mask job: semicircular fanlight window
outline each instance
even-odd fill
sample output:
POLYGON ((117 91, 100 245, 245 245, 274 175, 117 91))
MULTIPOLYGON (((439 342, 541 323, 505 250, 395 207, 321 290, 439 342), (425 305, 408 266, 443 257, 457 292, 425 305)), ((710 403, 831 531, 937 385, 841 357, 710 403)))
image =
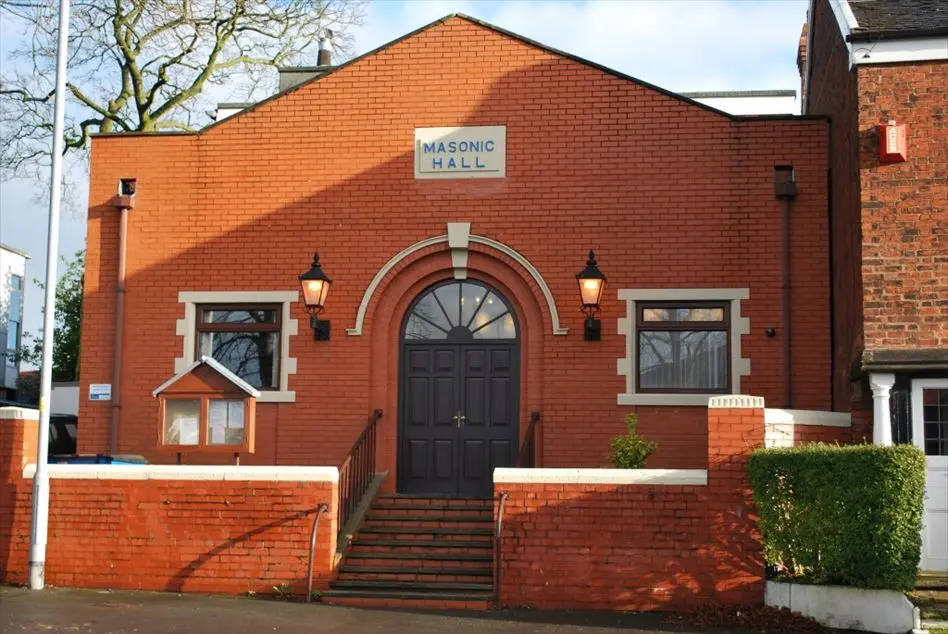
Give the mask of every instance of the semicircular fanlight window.
POLYGON ((517 335, 515 321, 508 305, 502 296, 483 284, 469 280, 447 283, 429 290, 417 300, 407 319, 404 334, 406 341, 439 340, 450 340, 454 341, 492 339, 515 339, 517 335))

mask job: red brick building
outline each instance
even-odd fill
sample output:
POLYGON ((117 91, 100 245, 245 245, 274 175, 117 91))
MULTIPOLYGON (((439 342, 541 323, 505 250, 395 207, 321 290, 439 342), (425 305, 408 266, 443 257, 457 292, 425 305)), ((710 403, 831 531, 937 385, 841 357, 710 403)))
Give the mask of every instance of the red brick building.
MULTIPOLYGON (((715 394, 754 393, 774 405, 827 410, 831 403, 826 165, 828 124, 823 117, 734 117, 465 17, 449 17, 299 85, 197 134, 107 135, 93 140, 82 367, 83 387, 113 381, 120 216, 127 218, 121 376, 110 401, 82 400, 80 450, 142 453, 154 462, 170 459, 157 451, 158 404, 151 391, 205 353, 215 357, 259 390, 255 463, 334 464, 346 453, 373 409, 385 410, 379 455, 393 475, 404 448, 399 434, 405 419, 467 416, 469 426, 509 426, 496 459, 509 463, 534 411, 542 417, 541 463, 547 466, 603 466, 610 438, 623 430, 625 413, 639 411, 642 433, 661 442, 652 466, 703 467, 706 460, 706 400, 715 394), (459 136, 498 147, 489 158, 502 172, 417 174, 432 128, 460 127, 459 136), (329 341, 313 340, 297 282, 315 250, 333 283, 321 318, 332 321, 329 341), (585 341, 577 277, 591 248, 607 280, 601 303, 601 341, 585 341), (438 361, 422 346, 475 345, 495 364, 485 371, 472 357, 469 372, 438 381, 441 371, 412 364, 461 363, 457 350, 438 361), (237 356, 219 331, 256 319, 254 342, 237 356), (135 179, 134 209, 120 213, 115 192, 120 179, 135 179), (774 187, 786 166, 795 174, 796 196, 781 197, 774 187), (470 335, 481 321, 502 316, 489 330, 470 335), (116 435, 109 427, 113 409, 118 413, 116 435), (424 392, 443 382, 445 393, 424 392), (794 337, 789 360, 783 342, 794 337)), ((487 160, 487 150, 463 159, 487 160)))
POLYGON ((804 113, 831 117, 831 209, 833 281, 834 408, 873 411, 873 436, 876 443, 913 442, 929 454, 929 475, 922 568, 948 570, 948 6, 936 0, 816 0, 811 5, 798 59, 802 73, 804 113))
MULTIPOLYGON (((737 427, 723 424, 720 445, 709 446, 709 398, 734 394, 762 395, 768 404, 795 410, 829 410, 832 406, 830 236, 828 188, 829 123, 823 115, 737 117, 463 16, 450 16, 344 65, 316 68, 309 79, 196 134, 98 135, 92 146, 83 336, 80 452, 143 453, 152 463, 223 464, 238 454, 242 464, 339 465, 375 410, 383 410, 374 456, 387 475, 382 491, 479 499, 491 494, 493 469, 527 462, 544 467, 606 467, 610 439, 624 431, 626 414, 639 413, 641 434, 660 443, 649 467, 705 470, 721 451, 735 451, 737 427), (226 438, 248 418, 243 406, 164 402, 152 393, 172 377, 194 369, 202 356, 212 358, 256 395, 254 452, 230 451, 226 438), (312 331, 298 280, 315 252, 333 284, 312 331), (578 278, 591 248, 606 280, 601 299, 591 298, 600 333, 587 339, 578 278), (88 399, 109 391, 112 400, 88 399)), ((716 520, 739 526, 754 553, 745 513, 712 483, 707 488, 730 509, 716 520)), ((709 512, 701 474, 688 476, 681 491, 702 519, 709 512)), ((747 568, 754 597, 762 586, 762 564, 747 568)), ((751 422, 761 425, 762 404, 754 400, 751 422)))

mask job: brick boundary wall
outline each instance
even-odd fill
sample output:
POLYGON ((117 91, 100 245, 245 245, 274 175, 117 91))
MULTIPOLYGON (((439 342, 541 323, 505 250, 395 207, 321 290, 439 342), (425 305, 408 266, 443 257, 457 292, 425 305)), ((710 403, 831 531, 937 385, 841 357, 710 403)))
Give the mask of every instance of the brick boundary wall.
MULTIPOLYGON (((327 477, 325 468, 200 467, 91 465, 50 465, 50 509, 46 580, 52 586, 241 594, 249 592, 274 594, 274 587, 287 582, 294 593, 305 594, 310 535, 315 509, 323 502, 331 509, 321 520, 314 564, 314 589, 325 589, 332 574, 336 545, 336 506, 338 478, 327 477)), ((34 410, 0 409, 0 584, 22 584, 27 582, 32 509, 32 466, 23 467, 35 461, 37 421, 34 410)))
POLYGON ((764 445, 763 398, 735 396, 713 398, 708 413, 708 470, 495 470, 495 518, 501 492, 508 493, 499 548, 500 564, 500 601, 501 605, 567 609, 674 610, 711 601, 742 605, 762 604, 764 596, 764 562, 752 504, 747 464, 751 451, 764 445))

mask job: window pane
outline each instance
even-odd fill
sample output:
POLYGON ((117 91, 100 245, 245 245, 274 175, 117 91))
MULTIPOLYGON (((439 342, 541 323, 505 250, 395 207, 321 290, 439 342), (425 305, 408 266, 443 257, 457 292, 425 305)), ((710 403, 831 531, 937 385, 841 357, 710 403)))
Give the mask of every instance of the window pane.
POLYGON ((924 449, 926 454, 932 456, 948 456, 948 389, 940 388, 926 388, 922 390, 923 400, 923 406, 922 411, 923 421, 924 449))
POLYGON ((507 312, 507 308, 502 300, 491 292, 488 292, 470 326, 470 330, 477 330, 495 318, 507 312))
POLYGON ((648 322, 719 322, 724 320, 724 309, 719 307, 697 308, 643 308, 643 321, 648 322))
POLYGON ((227 310, 208 309, 204 311, 203 323, 228 324, 276 324, 276 310, 271 309, 227 310))
POLYGON ((487 292, 482 286, 469 283, 462 283, 461 308, 461 320, 460 325, 467 326, 476 311, 483 301, 487 292))
POLYGON ((7 328, 6 347, 15 353, 18 348, 19 330, 19 323, 11 319, 8 321, 7 328))
POLYGON ((443 310, 438 305, 433 295, 429 294, 420 300, 416 305, 413 312, 446 331, 450 330, 452 326, 448 321, 443 310))
POLYGON ((727 337, 725 331, 645 331, 639 333, 639 353, 638 357, 640 384, 641 389, 656 389, 721 390, 727 388, 728 363, 727 337))
POLYGON ((436 289, 434 292, 448 316, 451 326, 457 325, 459 321, 460 296, 459 289, 460 284, 447 284, 436 289))
POLYGON ((473 335, 475 339, 512 339, 516 337, 516 330, 514 321, 512 315, 508 313, 507 314, 491 323, 485 327, 475 331, 473 335))
POLYGON ((244 440, 244 402, 240 400, 210 400, 209 405, 209 428, 208 443, 215 445, 241 445, 244 440))
POLYGON ((167 400, 165 404, 164 437, 164 443, 174 445, 199 445, 199 429, 200 401, 196 399, 179 399, 177 400, 167 400))
POLYGON ((22 292, 18 289, 14 287, 9 293, 8 298, 8 314, 12 317, 19 318, 21 313, 22 292))
POLYGON ((278 362, 279 332, 201 332, 200 337, 200 346, 201 354, 213 358, 241 378, 256 388, 275 388, 279 386, 278 362))
POLYGON ((442 340, 447 338, 447 333, 443 330, 420 318, 416 314, 410 315, 405 328, 405 338, 408 340, 442 340))

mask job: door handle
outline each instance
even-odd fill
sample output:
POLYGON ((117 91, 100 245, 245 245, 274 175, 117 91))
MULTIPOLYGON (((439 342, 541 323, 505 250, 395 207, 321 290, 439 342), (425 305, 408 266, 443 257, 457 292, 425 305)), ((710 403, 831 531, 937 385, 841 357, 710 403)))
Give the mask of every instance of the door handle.
POLYGON ((465 424, 467 419, 459 410, 458 412, 453 418, 455 425, 459 427, 465 424))

